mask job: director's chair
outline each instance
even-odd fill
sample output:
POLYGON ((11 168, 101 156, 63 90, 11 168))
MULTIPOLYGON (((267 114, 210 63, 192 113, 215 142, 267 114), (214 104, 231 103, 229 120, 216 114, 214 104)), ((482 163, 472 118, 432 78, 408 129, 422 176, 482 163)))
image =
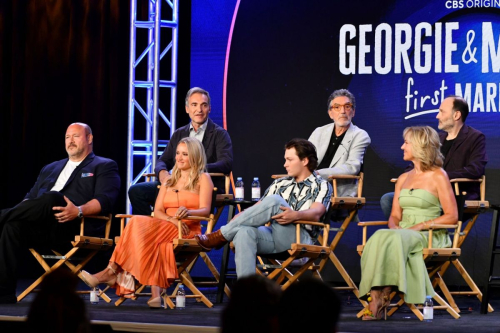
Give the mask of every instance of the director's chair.
MULTIPOLYGON (((75 235, 75 240, 70 242, 72 247, 68 252, 63 255, 59 251, 52 249, 53 254, 41 254, 33 248, 29 249, 32 254, 45 271, 41 276, 37 279, 17 297, 18 303, 30 293, 42 282, 43 278, 51 272, 63 265, 69 268, 73 274, 75 274, 82 280, 80 272, 91 259, 100 251, 105 251, 111 248, 113 244, 113 240, 109 238, 112 217, 111 214, 107 216, 89 216, 81 218, 79 235, 75 235), (104 222, 104 237, 95 237, 85 235, 85 221, 91 219, 100 222, 104 222), (54 259, 58 261, 51 267, 46 261, 46 259, 54 259), (75 256, 76 253, 83 254, 84 252, 78 250, 88 250, 81 259, 75 256), (75 261, 75 263, 70 262, 75 261)), ((107 288, 103 291, 99 289, 99 296, 109 303, 111 300, 104 292, 107 288)), ((77 293, 88 293, 91 291, 80 291, 77 293)))

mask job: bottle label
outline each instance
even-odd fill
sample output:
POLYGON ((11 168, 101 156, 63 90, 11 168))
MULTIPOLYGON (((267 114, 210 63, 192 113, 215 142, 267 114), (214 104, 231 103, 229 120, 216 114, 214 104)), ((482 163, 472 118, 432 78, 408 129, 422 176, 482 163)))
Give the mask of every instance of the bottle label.
POLYGON ((423 310, 424 320, 432 320, 433 318, 433 307, 425 306, 423 310))
POLYGON ((185 306, 185 296, 176 296, 176 307, 180 308, 184 308, 185 306))
POLYGON ((260 199, 261 195, 261 192, 260 187, 253 187, 252 190, 252 199, 260 199))
POLYGON ((243 199, 244 197, 244 189, 242 188, 236 188, 235 191, 235 198, 238 199, 243 199))
POLYGON ((99 302, 99 298, 96 291, 92 290, 90 293, 90 302, 93 304, 97 304, 99 302))

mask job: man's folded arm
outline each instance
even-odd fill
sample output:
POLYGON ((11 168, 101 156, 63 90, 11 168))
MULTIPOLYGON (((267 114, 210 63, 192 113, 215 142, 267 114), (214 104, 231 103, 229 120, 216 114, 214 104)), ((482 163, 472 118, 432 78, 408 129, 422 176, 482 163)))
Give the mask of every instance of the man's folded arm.
POLYGON ((217 134, 215 140, 216 155, 217 161, 213 163, 207 163, 207 172, 216 172, 221 173, 228 174, 232 171, 233 161, 233 157, 232 142, 228 133, 224 130, 220 130, 217 134))

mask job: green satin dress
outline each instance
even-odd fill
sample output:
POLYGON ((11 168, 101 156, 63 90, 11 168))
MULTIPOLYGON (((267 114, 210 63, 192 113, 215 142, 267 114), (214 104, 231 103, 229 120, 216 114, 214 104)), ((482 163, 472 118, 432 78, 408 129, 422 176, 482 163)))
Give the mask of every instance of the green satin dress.
MULTIPOLYGON (((362 275, 359 290, 365 300, 372 287, 389 286, 395 286, 405 294, 406 303, 423 304, 427 295, 434 296, 434 292, 423 258, 422 250, 428 246, 428 231, 419 232, 406 229, 414 225, 439 217, 441 213, 441 208, 438 198, 426 190, 418 189, 402 189, 399 198, 399 203, 403 211, 402 218, 399 225, 402 229, 382 229, 375 232, 366 243, 361 259, 361 269, 362 275)), ((446 229, 433 231, 433 247, 438 248, 450 247, 452 243, 446 229)))

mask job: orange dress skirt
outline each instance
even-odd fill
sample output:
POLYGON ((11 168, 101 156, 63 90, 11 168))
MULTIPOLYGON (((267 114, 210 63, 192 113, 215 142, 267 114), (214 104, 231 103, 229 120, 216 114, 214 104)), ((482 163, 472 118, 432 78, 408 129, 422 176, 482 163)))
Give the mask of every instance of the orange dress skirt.
MULTIPOLYGON (((173 281, 179 277, 173 250, 173 239, 178 237, 178 229, 170 222, 152 217, 142 216, 134 216, 128 222, 110 260, 120 267, 115 286, 117 295, 132 297, 136 288, 135 280, 144 285, 152 285, 167 289, 173 281)), ((165 193, 164 204, 167 215, 174 216, 180 206, 184 206, 188 209, 199 209, 199 194, 180 189, 177 193, 169 191, 165 193)), ((201 226, 199 221, 184 220, 191 232, 184 238, 192 238, 197 234, 201 234, 201 226)))

